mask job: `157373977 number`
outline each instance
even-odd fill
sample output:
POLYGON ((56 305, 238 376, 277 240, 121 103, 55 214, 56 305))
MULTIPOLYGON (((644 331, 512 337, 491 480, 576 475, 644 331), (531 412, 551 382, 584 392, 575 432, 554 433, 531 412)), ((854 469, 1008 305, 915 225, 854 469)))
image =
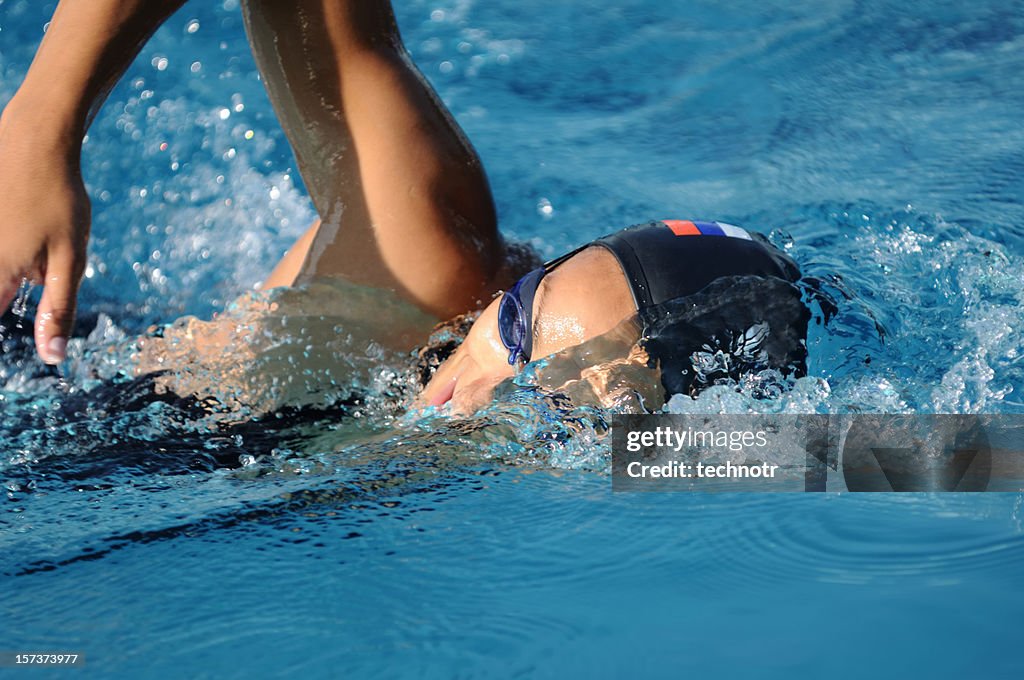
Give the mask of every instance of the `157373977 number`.
POLYGON ((64 652, 57 653, 21 652, 6 652, 0 651, 0 667, 35 666, 80 666, 84 664, 84 655, 80 653, 64 652))

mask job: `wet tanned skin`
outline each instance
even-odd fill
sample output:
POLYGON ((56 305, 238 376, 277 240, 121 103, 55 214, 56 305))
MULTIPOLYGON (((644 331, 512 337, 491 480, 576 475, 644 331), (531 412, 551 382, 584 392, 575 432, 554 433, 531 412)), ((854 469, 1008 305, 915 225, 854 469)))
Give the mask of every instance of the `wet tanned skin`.
MULTIPOLYGON (((473 309, 514 278, 497 226, 491 194, 482 166, 470 144, 404 50, 388 0, 243 0, 243 12, 253 51, 277 113, 295 151, 303 178, 321 218, 286 256, 264 284, 264 288, 305 283, 315 276, 339 276, 361 284, 391 289, 440 319, 473 309)), ((5 209, 0 218, 0 310, 10 305, 23 276, 45 284, 36 324, 37 348, 45 362, 63 361, 88 242, 90 207, 80 169, 81 142, 92 116, 152 32, 183 4, 183 0, 61 0, 24 82, 0 117, 0 179, 5 189, 5 209)))
MULTIPOLYGON (((540 359, 608 332, 636 310, 625 276, 613 255, 602 247, 587 248, 558 267, 542 280, 534 301, 534 327, 533 360, 540 359)), ((501 342, 498 332, 497 317, 500 300, 499 296, 484 310, 457 351, 441 365, 417 402, 418 407, 447 405, 453 414, 470 414, 490 402, 496 385, 514 375, 514 368, 507 363, 508 351, 501 342)))
POLYGON ((279 118, 295 152, 304 179, 320 217, 264 284, 263 288, 306 283, 314 276, 341 276, 354 282, 393 290, 441 319, 476 308, 511 276, 503 270, 506 249, 498 231, 490 189, 481 164, 469 141, 410 59, 402 43, 389 2, 371 0, 245 0, 242 11, 256 60, 279 118))

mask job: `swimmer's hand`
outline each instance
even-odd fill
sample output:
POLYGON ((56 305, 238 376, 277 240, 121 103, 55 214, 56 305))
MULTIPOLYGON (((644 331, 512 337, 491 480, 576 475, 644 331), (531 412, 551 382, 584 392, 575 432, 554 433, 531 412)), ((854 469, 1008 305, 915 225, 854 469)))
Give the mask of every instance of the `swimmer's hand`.
POLYGON ((36 317, 35 336, 38 351, 46 363, 58 363, 63 359, 74 316, 76 296, 84 266, 91 211, 80 172, 81 141, 91 118, 151 34, 185 0, 60 0, 22 85, 0 118, 0 312, 7 309, 23 278, 35 279, 45 287, 36 317))
POLYGON ((38 113, 13 100, 0 118, 0 245, 0 313, 6 311, 24 279, 44 285, 43 294, 36 314, 35 339, 38 353, 46 363, 55 364, 63 361, 74 318, 77 294, 86 259, 86 250, 90 225, 90 204, 80 170, 81 135, 57 126, 39 125, 38 113))

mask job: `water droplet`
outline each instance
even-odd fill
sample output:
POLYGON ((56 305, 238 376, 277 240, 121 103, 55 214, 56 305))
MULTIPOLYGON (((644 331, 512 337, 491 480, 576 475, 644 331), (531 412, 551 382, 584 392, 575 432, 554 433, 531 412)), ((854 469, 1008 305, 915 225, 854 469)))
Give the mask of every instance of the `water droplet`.
POLYGON ((24 317, 27 311, 28 302, 34 286, 28 279, 23 279, 18 294, 12 304, 11 309, 12 313, 18 318, 20 328, 20 322, 24 320, 24 317))
POLYGON ((537 210, 540 215, 545 218, 553 217, 554 209, 549 199, 543 197, 538 200, 537 206, 537 210))

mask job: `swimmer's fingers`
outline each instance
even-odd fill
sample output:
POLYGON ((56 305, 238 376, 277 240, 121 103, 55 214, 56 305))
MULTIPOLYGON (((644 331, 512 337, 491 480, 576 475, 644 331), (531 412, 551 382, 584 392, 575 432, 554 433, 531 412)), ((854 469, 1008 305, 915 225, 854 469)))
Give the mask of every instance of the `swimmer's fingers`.
POLYGON ((66 348, 74 320, 77 294, 84 268, 84 254, 79 254, 69 247, 58 249, 49 253, 44 280, 44 289, 36 315, 35 338, 38 354, 47 364, 57 364, 63 361, 66 355, 66 348))

